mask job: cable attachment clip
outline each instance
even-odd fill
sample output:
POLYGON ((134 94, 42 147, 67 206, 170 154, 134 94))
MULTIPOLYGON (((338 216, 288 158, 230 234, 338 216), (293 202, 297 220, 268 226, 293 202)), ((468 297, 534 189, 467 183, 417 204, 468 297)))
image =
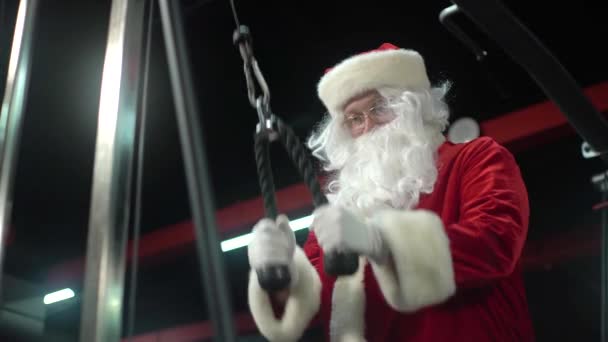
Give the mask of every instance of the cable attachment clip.
POLYGON ((235 31, 233 35, 233 43, 238 46, 244 64, 244 72, 246 80, 248 96, 249 101, 252 107, 256 109, 258 116, 259 122, 256 128, 256 134, 267 134, 269 141, 275 141, 278 135, 275 129, 275 120, 270 108, 270 93, 269 88, 256 60, 253 51, 252 37, 249 28, 244 25, 240 25, 235 31), (261 89, 261 94, 257 94, 257 85, 261 89))
POLYGON ((256 126, 256 135, 265 135, 270 143, 278 139, 278 133, 276 129, 276 119, 274 115, 270 112, 266 112, 264 108, 262 96, 256 99, 256 108, 258 116, 259 122, 256 126))
POLYGON ((265 112, 270 113, 270 93, 269 88, 256 60, 253 52, 252 41, 252 37, 249 28, 244 25, 240 25, 235 31, 233 35, 233 43, 239 47, 239 50, 244 63, 244 72, 246 79, 248 95, 249 101, 252 107, 257 109, 257 99, 261 97, 265 112), (261 90, 261 95, 257 95, 256 80, 261 90))

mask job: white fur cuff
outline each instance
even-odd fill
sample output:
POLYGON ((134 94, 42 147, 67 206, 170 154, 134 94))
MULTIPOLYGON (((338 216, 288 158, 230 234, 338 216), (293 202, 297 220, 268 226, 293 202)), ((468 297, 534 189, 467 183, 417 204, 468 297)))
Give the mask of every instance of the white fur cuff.
POLYGON ((332 294, 332 308, 330 324, 330 342, 365 342, 365 304, 366 300, 365 295, 364 281, 365 267, 366 263, 365 258, 360 257, 358 269, 356 273, 352 275, 337 277, 332 294))
POLYGON ((321 282, 316 271, 309 261, 301 248, 297 246, 294 257, 295 268, 298 273, 297 282, 290 288, 290 295, 286 303, 282 319, 276 319, 269 296, 259 285, 256 273, 253 269, 250 274, 248 289, 249 306, 254 320, 261 334, 271 341, 278 341, 285 342, 298 340, 301 336, 318 310, 320 305, 321 282))
POLYGON ((318 95, 331 115, 342 112, 342 108, 349 99, 366 91, 383 87, 408 88, 417 89, 430 87, 430 82, 427 75, 424 60, 416 51, 403 49, 391 50, 373 51, 348 58, 340 63, 323 76, 318 84, 318 95))
POLYGON ((404 211, 390 210, 379 213, 374 220, 381 230, 388 246, 394 264, 379 265, 371 263, 373 271, 383 294, 389 305, 400 312, 412 312, 424 307, 440 303, 450 297, 455 291, 455 283, 449 241, 440 218, 434 213, 426 210, 404 211))

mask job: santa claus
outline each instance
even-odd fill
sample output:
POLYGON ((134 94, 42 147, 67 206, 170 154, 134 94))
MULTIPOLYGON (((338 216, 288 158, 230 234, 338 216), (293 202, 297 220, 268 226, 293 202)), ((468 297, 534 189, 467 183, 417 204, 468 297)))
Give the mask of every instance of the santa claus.
POLYGON ((247 249, 252 270, 272 264, 288 264, 292 276, 289 289, 280 293, 267 293, 259 285, 256 272, 251 271, 248 293, 250 311, 261 333, 271 341, 297 341, 315 317, 319 319, 329 341, 449 341, 453 342, 514 341, 533 341, 533 335, 519 263, 527 233, 529 210, 526 189, 516 162, 508 151, 490 138, 484 137, 458 144, 447 142, 442 133, 448 124, 449 110, 443 99, 448 86, 431 87, 423 59, 417 52, 383 44, 380 48, 348 58, 326 72, 318 84, 318 93, 329 114, 315 129, 307 143, 331 176, 326 189, 330 204, 315 210, 310 234, 303 248, 297 246, 287 216, 281 215, 276 220, 262 219, 253 229, 253 239, 247 249), (337 251, 351 251, 360 255, 358 271, 353 275, 335 278, 325 273, 323 267, 324 254, 337 251))

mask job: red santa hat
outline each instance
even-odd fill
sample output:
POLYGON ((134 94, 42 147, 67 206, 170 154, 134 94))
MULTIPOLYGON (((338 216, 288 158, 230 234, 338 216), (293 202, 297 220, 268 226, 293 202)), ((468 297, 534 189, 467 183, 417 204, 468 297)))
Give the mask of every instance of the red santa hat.
POLYGON ((425 89, 430 87, 430 83, 423 58, 417 51, 402 49, 390 43, 383 43, 379 48, 347 58, 332 68, 326 70, 325 74, 318 83, 318 96, 332 116, 342 112, 343 107, 348 100, 367 91, 384 87, 415 89, 425 89))

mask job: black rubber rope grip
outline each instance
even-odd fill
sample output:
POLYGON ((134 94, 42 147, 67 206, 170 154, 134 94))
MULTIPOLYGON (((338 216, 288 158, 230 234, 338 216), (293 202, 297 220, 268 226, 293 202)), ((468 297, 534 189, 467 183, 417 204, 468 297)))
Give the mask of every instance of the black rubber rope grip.
MULTIPOLYGON (((322 192, 316 176, 308 150, 304 147, 290 127, 285 124, 277 117, 273 116, 279 139, 287 151, 292 161, 303 178, 312 195, 315 208, 327 203, 327 199, 322 192)), ((269 134, 258 132, 255 136, 255 156, 260 186, 264 204, 266 216, 273 219, 277 218, 278 212, 276 204, 275 191, 269 154, 269 134)), ((291 282, 291 276, 288 265, 276 264, 255 270, 261 287, 268 292, 277 292, 288 288, 291 282)), ((325 254, 323 260, 324 273, 334 277, 354 274, 358 268, 358 254, 350 252, 335 252, 325 254)))

